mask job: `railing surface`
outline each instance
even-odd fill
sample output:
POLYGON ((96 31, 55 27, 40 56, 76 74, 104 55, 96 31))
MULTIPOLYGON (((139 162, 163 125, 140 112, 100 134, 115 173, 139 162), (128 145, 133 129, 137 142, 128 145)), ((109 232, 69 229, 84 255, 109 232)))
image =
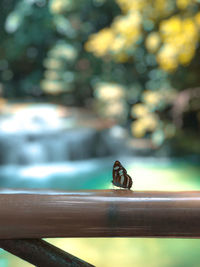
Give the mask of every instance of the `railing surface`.
POLYGON ((0 190, 0 239, 62 237, 177 237, 200 238, 200 192, 152 192, 148 191, 144 192, 127 190, 99 190, 67 192, 52 191, 14 190, 0 190))

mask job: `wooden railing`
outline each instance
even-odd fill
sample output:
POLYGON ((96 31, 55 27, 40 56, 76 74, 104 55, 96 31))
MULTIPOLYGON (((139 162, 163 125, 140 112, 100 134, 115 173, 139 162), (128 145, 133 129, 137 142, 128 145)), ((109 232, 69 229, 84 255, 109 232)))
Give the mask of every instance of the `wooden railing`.
MULTIPOLYGON (((45 250, 47 254, 43 253, 45 259, 55 250, 47 243, 39 239, 50 237, 139 237, 200 238, 200 192, 152 192, 148 191, 144 192, 127 190, 101 190, 65 192, 55 191, 11 190, 0 190, 0 240, 0 246, 14 254, 17 248, 23 247, 24 257, 28 254, 33 255, 36 250, 30 249, 27 253, 26 248, 35 247, 45 250), (31 244, 31 240, 25 239, 33 239, 31 244)), ((45 265, 48 266, 72 266, 72 258, 77 262, 78 266, 92 266, 64 252, 59 252, 56 265, 45 265), (57 265, 63 258, 65 265, 57 265), (70 259, 67 263, 67 258, 70 259)), ((39 256, 40 252, 34 256, 39 259, 36 266, 46 266, 38 263, 43 261, 39 256)), ((17 256, 23 256, 20 251, 17 256)), ((25 258, 31 262, 30 258, 25 258)))

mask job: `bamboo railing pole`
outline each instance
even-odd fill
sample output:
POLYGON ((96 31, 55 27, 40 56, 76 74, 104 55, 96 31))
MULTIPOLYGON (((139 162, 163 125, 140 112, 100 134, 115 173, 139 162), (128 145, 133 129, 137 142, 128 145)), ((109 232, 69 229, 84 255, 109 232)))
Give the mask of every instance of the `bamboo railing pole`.
POLYGON ((17 256, 21 258, 38 267, 42 267, 46 266, 51 267, 69 267, 73 266, 80 267, 92 267, 93 265, 83 261, 72 255, 54 246, 43 240, 39 239, 10 239, 12 240, 6 239, 8 240, 0 240, 0 247, 17 256))
POLYGON ((0 190, 0 239, 29 238, 60 237, 189 237, 195 237, 200 238, 200 191, 192 192, 144 192, 118 189, 120 190, 73 191, 75 192, 26 191, 0 190))

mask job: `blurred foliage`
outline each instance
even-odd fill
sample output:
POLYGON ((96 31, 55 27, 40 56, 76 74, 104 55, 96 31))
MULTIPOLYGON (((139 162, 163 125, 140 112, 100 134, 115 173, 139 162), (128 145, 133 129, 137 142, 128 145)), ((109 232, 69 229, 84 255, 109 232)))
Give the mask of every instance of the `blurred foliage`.
POLYGON ((47 93, 57 94, 61 92, 67 92, 66 104, 84 104, 87 99, 92 96, 90 82, 94 75, 100 72, 104 64, 84 51, 83 45, 90 34, 110 23, 119 10, 114 1, 110 1, 104 7, 97 1, 89 0, 85 2, 81 1, 65 1, 25 0, 18 1, 12 0, 7 1, 3 0, 0 5, 2 15, 0 20, 2 26, 0 30, 1 37, 0 58, 1 81, 4 91, 4 96, 9 97, 40 97, 47 93), (108 13, 113 9, 113 15, 108 13), (69 93, 73 90, 73 94, 69 93))
POLYGON ((171 0, 167 1, 161 0, 152 1, 146 0, 89 0, 85 1, 77 0, 18 0, 1 0, 0 5, 2 15, 0 19, 1 26, 0 31, 1 36, 0 59, 1 80, 0 85, 3 89, 5 97, 47 98, 52 94, 54 100, 66 105, 78 105, 92 107, 103 117, 115 118, 122 125, 130 127, 130 131, 136 137, 150 137, 155 146, 160 146, 166 139, 171 138, 178 133, 177 129, 181 128, 185 130, 184 123, 180 126, 177 121, 189 115, 194 114, 195 121, 194 125, 188 125, 189 130, 193 131, 200 130, 200 106, 199 95, 191 97, 185 104, 185 108, 175 109, 180 93, 187 88, 198 87, 200 82, 198 71, 200 64, 199 56, 200 22, 199 0, 171 0))
POLYGON ((200 35, 200 11, 198 13, 199 1, 189 1, 185 0, 167 1, 160 0, 154 1, 149 1, 145 0, 141 1, 137 0, 133 1, 127 0, 116 0, 122 10, 122 14, 114 18, 111 26, 103 29, 96 34, 92 35, 86 45, 86 50, 91 51, 97 56, 104 56, 108 55, 114 58, 116 61, 125 62, 131 57, 135 58, 136 50, 144 45, 145 49, 144 53, 151 53, 155 55, 155 58, 160 68, 168 72, 174 71, 180 65, 186 65, 191 62, 195 54, 200 35))
MULTIPOLYGON (((121 14, 115 17, 110 25, 91 35, 88 41, 85 45, 86 50, 107 61, 109 59, 117 64, 121 63, 131 65, 135 67, 135 74, 143 78, 140 82, 140 91, 138 98, 134 97, 133 104, 130 112, 134 120, 131 126, 131 130, 134 136, 138 137, 142 137, 150 134, 153 142, 156 146, 161 145, 166 138, 170 138, 175 135, 177 126, 168 110, 171 106, 176 105, 176 100, 179 91, 190 86, 199 86, 198 69, 199 63, 196 63, 195 56, 198 57, 199 51, 200 23, 199 1, 189 1, 185 0, 169 1, 158 0, 154 1, 142 0, 144 1, 116 0, 121 10, 121 14), (186 73, 187 69, 190 72, 186 73)), ((196 104, 198 113, 200 109, 200 104, 196 104)), ((191 102, 186 104, 188 109, 191 102)), ((196 123, 200 126, 200 120, 196 123)), ((197 101, 200 100, 198 95, 197 101)), ((131 79, 135 80, 135 76, 131 79)), ((133 85, 134 91, 136 90, 133 85)))

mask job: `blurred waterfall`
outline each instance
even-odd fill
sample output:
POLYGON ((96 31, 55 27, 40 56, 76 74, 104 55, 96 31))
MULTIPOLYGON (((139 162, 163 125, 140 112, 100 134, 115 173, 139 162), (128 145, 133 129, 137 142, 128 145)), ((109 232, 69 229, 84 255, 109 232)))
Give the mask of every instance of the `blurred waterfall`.
POLYGON ((0 187, 5 188, 40 188, 63 189, 95 189, 104 188, 110 185, 112 164, 115 159, 127 153, 126 142, 126 135, 123 129, 118 126, 107 125, 98 118, 93 117, 78 111, 78 109, 73 110, 72 116, 70 110, 65 108, 68 112, 67 116, 60 117, 52 108, 52 105, 46 106, 39 106, 29 109, 25 108, 24 110, 8 116, 4 115, 0 117, 0 187))
POLYGON ((112 136, 109 130, 98 131, 94 129, 86 128, 79 128, 51 133, 45 132, 42 134, 27 134, 23 133, 19 134, 10 134, 0 133, 0 165, 6 165, 10 164, 19 165, 29 165, 42 163, 57 162, 71 161, 110 156, 117 154, 122 154, 126 151, 123 139, 118 140, 112 136))
POLYGON ((52 108, 52 106, 43 106, 44 107, 39 106, 31 109, 25 109, 11 116, 2 116, 0 119, 0 165, 27 165, 53 163, 81 160, 106 157, 118 154, 122 154, 127 152, 126 145, 125 147, 126 137, 123 130, 119 126, 107 127, 96 127, 96 123, 101 121, 95 117, 95 119, 76 111, 78 114, 71 116, 60 118, 52 108), (88 127, 88 121, 90 122, 88 127))

